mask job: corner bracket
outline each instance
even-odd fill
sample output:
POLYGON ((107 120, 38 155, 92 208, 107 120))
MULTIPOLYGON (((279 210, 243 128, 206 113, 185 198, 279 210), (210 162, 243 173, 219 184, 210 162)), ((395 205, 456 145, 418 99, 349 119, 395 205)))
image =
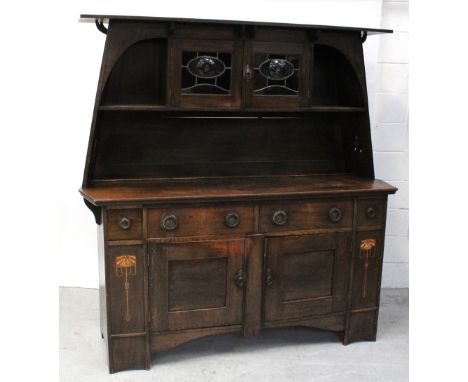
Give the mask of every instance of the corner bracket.
POLYGON ((87 200, 85 199, 83 199, 86 206, 90 209, 93 214, 95 218, 96 224, 101 225, 102 221, 101 211, 101 207, 99 207, 93 204, 87 200))
POLYGON ((360 38, 361 38, 361 42, 364 43, 366 41, 367 37, 367 31, 361 31, 360 38))
POLYGON ((104 26, 103 20, 101 19, 95 19, 95 23, 98 30, 104 34, 107 34, 108 30, 108 28, 104 26))

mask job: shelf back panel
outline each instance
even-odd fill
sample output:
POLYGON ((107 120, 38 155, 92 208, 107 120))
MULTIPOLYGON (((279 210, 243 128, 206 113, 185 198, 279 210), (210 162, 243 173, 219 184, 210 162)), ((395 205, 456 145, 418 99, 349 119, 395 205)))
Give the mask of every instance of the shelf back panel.
POLYGON ((336 139, 337 129, 330 127, 330 115, 316 115, 312 118, 197 118, 161 117, 149 112, 102 112, 99 117, 99 129, 94 170, 93 180, 119 179, 160 178, 285 175, 339 172, 343 170, 342 151, 335 145, 341 141, 336 139))

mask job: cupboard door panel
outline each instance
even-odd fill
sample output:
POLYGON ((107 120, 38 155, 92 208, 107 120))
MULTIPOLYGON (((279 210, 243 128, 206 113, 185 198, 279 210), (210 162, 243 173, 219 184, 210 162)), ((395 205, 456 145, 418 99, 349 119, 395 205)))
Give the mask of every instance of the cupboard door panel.
POLYGON ((244 95, 247 108, 298 108, 307 106, 308 88, 309 48, 307 44, 295 43, 251 42, 246 42, 244 50, 245 64, 244 70, 245 88, 244 95))
POLYGON ((156 331, 164 331, 227 325, 240 324, 242 319, 243 287, 242 283, 245 278, 244 263, 245 259, 244 240, 196 242, 173 244, 150 244, 150 260, 149 285, 151 320, 152 329, 156 331))
POLYGON ((206 40, 187 40, 174 40, 172 47, 172 105, 183 107, 195 107, 240 108, 241 102, 242 41, 206 40))
POLYGON ((267 245, 265 269, 264 321, 270 321, 292 319, 341 311, 345 310, 350 254, 349 234, 337 233, 338 234, 312 235, 282 238, 271 238, 267 240, 267 245))
POLYGON ((283 258, 283 301, 290 301, 311 299, 326 296, 332 296, 333 282, 333 269, 334 255, 333 251, 309 251, 311 252, 285 254, 283 258))
POLYGON ((169 262, 168 273, 168 309, 170 312, 187 310, 213 308, 224 307, 226 304, 226 286, 228 262, 228 257, 223 257, 218 259, 182 260, 169 262), (187 280, 190 280, 190 285, 187 284, 187 280))

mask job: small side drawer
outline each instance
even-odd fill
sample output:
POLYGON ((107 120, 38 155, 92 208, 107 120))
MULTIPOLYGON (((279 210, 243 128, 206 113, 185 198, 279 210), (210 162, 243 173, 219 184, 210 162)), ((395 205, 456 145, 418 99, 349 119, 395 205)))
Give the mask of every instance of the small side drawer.
POLYGON ((383 227, 385 223, 387 202, 386 198, 381 198, 379 199, 365 199, 357 200, 356 207, 357 208, 356 215, 357 215, 356 219, 357 228, 370 227, 378 228, 383 227))
POLYGON ((142 209, 109 209, 107 212, 107 236, 108 240, 121 240, 142 239, 142 209))
POLYGON ((352 228, 353 212, 353 202, 350 200, 319 200, 315 201, 279 202, 272 204, 261 206, 259 228, 261 232, 272 232, 298 230, 315 229, 352 228))
POLYGON ((208 206, 181 208, 182 207, 168 208, 152 208, 148 209, 148 237, 195 236, 221 235, 240 234, 252 232, 254 228, 254 222, 253 207, 242 205, 228 205, 224 206, 208 206))

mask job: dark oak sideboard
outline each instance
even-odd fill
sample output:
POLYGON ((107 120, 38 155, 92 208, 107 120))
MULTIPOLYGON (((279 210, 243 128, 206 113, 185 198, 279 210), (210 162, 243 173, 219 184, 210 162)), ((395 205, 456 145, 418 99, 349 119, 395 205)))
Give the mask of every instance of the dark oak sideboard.
POLYGON ((94 21, 100 31, 107 34, 94 111, 81 192, 98 225, 101 331, 107 344, 110 371, 150 368, 150 355, 204 336, 232 332, 254 337, 263 329, 291 326, 303 326, 339 332, 344 343, 376 339, 388 195, 397 192, 395 187, 374 178, 373 160, 362 44, 369 34, 392 31, 358 28, 216 20, 174 19, 145 17, 82 15, 82 19, 94 21))

